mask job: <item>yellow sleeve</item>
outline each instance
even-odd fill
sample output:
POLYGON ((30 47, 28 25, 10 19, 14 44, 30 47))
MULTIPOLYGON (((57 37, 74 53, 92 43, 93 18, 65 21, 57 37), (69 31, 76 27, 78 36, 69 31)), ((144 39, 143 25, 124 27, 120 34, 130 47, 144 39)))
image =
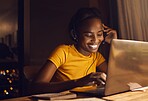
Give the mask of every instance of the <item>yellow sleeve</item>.
POLYGON ((48 60, 52 61, 56 66, 57 68, 61 66, 61 65, 65 63, 67 55, 66 48, 66 46, 65 45, 61 45, 57 47, 48 58, 48 60))

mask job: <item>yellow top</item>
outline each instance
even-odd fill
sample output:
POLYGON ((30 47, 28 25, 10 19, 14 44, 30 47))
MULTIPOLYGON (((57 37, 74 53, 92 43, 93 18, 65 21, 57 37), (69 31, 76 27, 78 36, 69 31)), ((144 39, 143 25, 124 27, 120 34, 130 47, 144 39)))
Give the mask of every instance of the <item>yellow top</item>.
POLYGON ((48 59, 49 60, 53 62, 56 66, 58 68, 54 76, 54 81, 63 81, 77 79, 83 77, 88 74, 92 72, 96 72, 96 67, 98 66, 105 61, 104 57, 98 52, 97 53, 93 53, 88 56, 85 56, 77 51, 77 49, 73 46, 75 45, 61 45, 56 48, 48 59))

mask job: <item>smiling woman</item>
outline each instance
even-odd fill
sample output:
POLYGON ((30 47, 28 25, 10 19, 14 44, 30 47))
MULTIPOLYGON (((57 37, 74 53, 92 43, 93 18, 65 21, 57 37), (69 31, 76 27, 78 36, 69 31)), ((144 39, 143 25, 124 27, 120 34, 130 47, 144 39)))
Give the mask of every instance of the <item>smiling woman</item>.
POLYGON ((101 23, 101 20, 96 18, 92 19, 91 19, 84 21, 78 30, 76 34, 77 34, 78 38, 78 42, 76 46, 78 49, 78 51, 84 55, 90 55, 92 53, 97 52, 97 51, 99 47, 99 46, 103 40, 104 39, 103 36, 103 27, 101 23))
POLYGON ((113 38, 117 38, 117 34, 115 30, 109 28, 102 23, 100 11, 98 9, 94 8, 80 8, 73 16, 70 22, 69 27, 69 32, 74 42, 73 44, 65 45, 60 45, 53 51, 49 57, 32 82, 31 86, 31 91, 34 91, 34 93, 56 92, 58 92, 68 90, 76 87, 87 86, 94 83, 99 84, 100 84, 101 75, 103 72, 106 73, 107 65, 105 59, 102 55, 102 54, 98 52, 98 49, 100 45, 103 40, 109 43, 112 39, 113 38), (108 33, 104 40, 103 34, 103 32, 104 32, 108 33), (99 72, 96 71, 98 70, 99 72))

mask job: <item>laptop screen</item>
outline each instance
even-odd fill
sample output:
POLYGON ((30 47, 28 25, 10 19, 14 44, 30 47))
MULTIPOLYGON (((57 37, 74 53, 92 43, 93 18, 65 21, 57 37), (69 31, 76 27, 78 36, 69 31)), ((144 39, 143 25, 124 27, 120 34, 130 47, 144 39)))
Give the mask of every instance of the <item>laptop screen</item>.
POLYGON ((110 53, 109 57, 109 61, 107 74, 107 78, 105 90, 105 95, 109 95, 118 93, 130 90, 130 87, 127 85, 130 83, 137 83, 142 86, 148 86, 148 42, 139 41, 129 40, 117 39, 113 39, 111 43, 110 53))

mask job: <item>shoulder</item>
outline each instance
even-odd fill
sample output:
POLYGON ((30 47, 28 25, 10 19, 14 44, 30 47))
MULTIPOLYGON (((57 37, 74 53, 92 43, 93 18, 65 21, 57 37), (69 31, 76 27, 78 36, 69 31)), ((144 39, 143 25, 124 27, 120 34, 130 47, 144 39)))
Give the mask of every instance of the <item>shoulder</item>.
POLYGON ((56 54, 54 53, 58 54, 56 53, 62 54, 60 53, 64 54, 68 54, 72 48, 72 45, 67 45, 63 44, 58 46, 57 46, 52 53, 52 54, 56 54))
POLYGON ((71 45, 62 44, 56 47, 59 48, 65 48, 65 49, 70 47, 71 45))
POLYGON ((71 48, 72 45, 67 45, 64 44, 57 46, 55 50, 65 50, 65 51, 71 48))

